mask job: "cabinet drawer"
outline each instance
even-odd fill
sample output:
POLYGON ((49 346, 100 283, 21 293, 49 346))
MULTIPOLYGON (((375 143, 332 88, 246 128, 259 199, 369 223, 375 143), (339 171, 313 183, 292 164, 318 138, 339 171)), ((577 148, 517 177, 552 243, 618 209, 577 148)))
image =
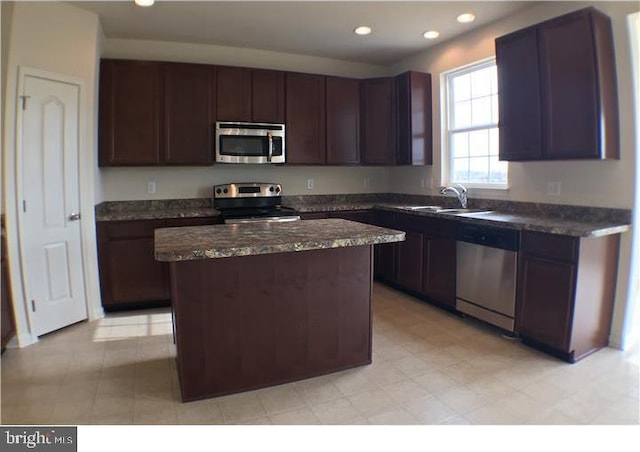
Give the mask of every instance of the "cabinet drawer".
POLYGON ((404 230, 411 230, 428 234, 429 235, 443 237, 456 238, 456 223, 453 221, 443 219, 426 217, 408 214, 398 214, 396 222, 398 228, 404 230))
POLYGON ((126 220, 128 221, 116 222, 102 222, 97 224, 104 230, 108 239, 147 237, 154 237, 154 230, 164 226, 163 220, 126 220))
POLYGON ((521 248, 522 252, 531 255, 554 260, 569 262, 575 262, 577 255, 577 250, 578 240, 577 238, 551 234, 523 231, 521 238, 521 248))

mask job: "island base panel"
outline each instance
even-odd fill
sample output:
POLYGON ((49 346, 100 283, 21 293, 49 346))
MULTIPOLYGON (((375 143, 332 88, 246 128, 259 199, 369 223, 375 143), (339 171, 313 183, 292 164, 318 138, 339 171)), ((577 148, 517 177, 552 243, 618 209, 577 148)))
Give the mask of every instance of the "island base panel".
POLYGON ((307 378, 371 363, 372 246, 359 246, 309 251, 172 262, 171 269, 178 369, 183 402, 255 389, 307 378))

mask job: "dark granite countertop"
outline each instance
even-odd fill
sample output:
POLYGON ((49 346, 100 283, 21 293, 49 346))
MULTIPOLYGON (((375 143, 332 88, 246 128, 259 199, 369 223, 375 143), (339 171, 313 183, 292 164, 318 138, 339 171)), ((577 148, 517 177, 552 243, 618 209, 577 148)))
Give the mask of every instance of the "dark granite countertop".
POLYGON ((210 199, 202 198, 194 199, 159 200, 149 201, 119 201, 102 203, 96 207, 95 211, 96 221, 114 221, 137 220, 182 218, 207 217, 215 217, 221 213, 212 207, 210 199))
POLYGON ((160 261, 180 261, 200 259, 233 257, 284 252, 292 252, 396 242, 405 240, 405 232, 339 219, 322 219, 279 223, 258 223, 169 228, 157 229, 155 233, 155 258, 160 261))
MULTIPOLYGON (((300 213, 379 209, 413 214, 411 215, 453 219, 460 222, 550 233, 579 237, 592 237, 625 232, 630 229, 631 217, 631 210, 518 202, 476 199, 469 199, 469 207, 491 210, 490 213, 447 214, 412 210, 417 205, 438 205, 449 208, 455 207, 455 198, 381 193, 383 194, 293 196, 283 198, 283 205, 297 209, 300 213)), ((113 202, 103 203, 96 207, 96 221, 108 221, 175 218, 204 217, 216 216, 220 213, 211 207, 211 199, 204 198, 200 199, 113 202)))
POLYGON ((596 221, 567 219, 495 211, 455 214, 427 212, 411 210, 411 206, 380 205, 375 208, 392 211, 399 211, 413 215, 452 219, 464 223, 540 232, 577 237, 595 237, 625 232, 630 229, 630 225, 600 220, 596 221))

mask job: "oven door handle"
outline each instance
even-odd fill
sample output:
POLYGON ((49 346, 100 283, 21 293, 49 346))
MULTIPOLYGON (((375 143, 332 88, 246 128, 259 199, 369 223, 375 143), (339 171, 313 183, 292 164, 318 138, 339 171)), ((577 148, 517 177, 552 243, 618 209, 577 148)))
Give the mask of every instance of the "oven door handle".
POLYGON ((273 151, 273 140, 272 133, 268 132, 270 133, 267 133, 268 143, 268 151, 267 162, 271 162, 272 161, 273 151))

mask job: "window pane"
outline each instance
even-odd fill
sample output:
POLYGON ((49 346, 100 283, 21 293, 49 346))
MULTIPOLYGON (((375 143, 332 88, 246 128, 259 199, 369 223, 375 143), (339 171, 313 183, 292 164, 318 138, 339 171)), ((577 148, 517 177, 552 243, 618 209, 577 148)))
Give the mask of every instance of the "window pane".
POLYGON ((474 99, 472 102, 472 125, 476 126, 488 124, 492 123, 491 98, 489 97, 483 97, 478 99, 474 99))
POLYGON ((464 133, 454 133, 451 140, 452 154, 454 158, 468 157, 469 153, 469 133, 462 132, 464 133))
POLYGON ((454 128, 458 128, 469 127, 471 124, 471 103, 472 102, 468 101, 463 102, 455 103, 453 113, 453 120, 454 128))
POLYGON ((508 163, 499 161, 499 130, 497 126, 499 118, 498 105, 497 69, 494 63, 488 66, 487 62, 481 62, 474 68, 464 68, 465 73, 460 75, 447 75, 447 82, 443 88, 450 91, 445 93, 448 104, 449 117, 447 122, 448 132, 448 148, 443 151, 449 153, 442 163, 450 162, 448 182, 506 185, 508 180, 508 163))
POLYGON ((471 78, 469 74, 460 76, 453 78, 453 92, 454 102, 458 102, 470 99, 471 95, 471 78))
POLYGON ((494 94, 498 93, 497 78, 497 67, 498 66, 494 65, 490 67, 491 81, 491 90, 492 94, 494 94))
POLYGON ((453 182, 468 182, 468 169, 469 161, 466 157, 461 159, 453 159, 452 172, 453 182))
POLYGON ((507 184, 507 162, 497 160, 496 156, 490 163, 491 168, 490 179, 490 183, 494 183, 507 184))
POLYGON ((491 96, 491 103, 492 115, 491 122, 494 124, 498 124, 499 118, 499 116, 498 95, 495 95, 491 96))
POLYGON ((469 133, 470 137, 469 152, 470 156, 485 156, 489 154, 489 138, 487 130, 479 130, 469 133))
POLYGON ((489 179, 489 163, 487 158, 479 157, 469 158, 469 182, 478 183, 488 183, 489 179))
POLYGON ((491 94, 492 85, 491 74, 491 68, 486 68, 471 73, 471 87, 472 97, 475 98, 483 96, 487 96, 491 94))
POLYGON ((497 127, 496 127, 489 129, 489 154, 497 156, 499 153, 499 132, 497 127))

